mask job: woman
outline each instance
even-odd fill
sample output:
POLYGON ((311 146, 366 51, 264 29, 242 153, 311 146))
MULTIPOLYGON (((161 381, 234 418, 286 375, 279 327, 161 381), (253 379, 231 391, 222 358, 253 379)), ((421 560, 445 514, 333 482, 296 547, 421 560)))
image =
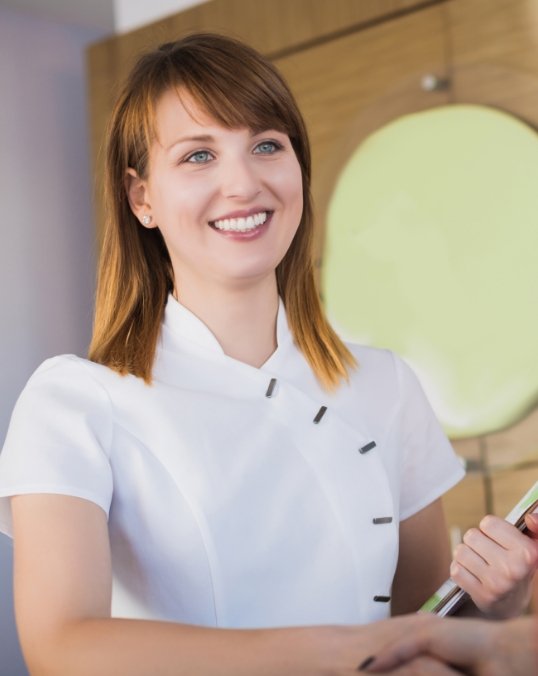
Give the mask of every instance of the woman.
MULTIPOLYGON (((16 610, 25 659, 34 673, 75 674, 344 674, 396 632, 404 620, 355 627, 388 617, 391 598, 393 614, 415 610, 446 576, 449 557, 439 496, 459 479, 462 472, 410 369, 388 352, 343 345, 324 319, 314 285, 311 262, 310 158, 305 128, 290 92, 274 68, 250 48, 224 37, 198 34, 145 55, 135 67, 114 110, 108 135, 106 191, 108 221, 101 257, 94 332, 89 361, 68 355, 49 360, 35 372, 16 406, 0 465, 4 531, 14 534, 16 610)), ((493 572, 516 596, 501 613, 519 611, 528 581, 507 576, 501 564, 493 572)), ((484 598, 485 576, 469 589, 484 610, 506 602, 505 595, 484 598)), ((482 535, 503 563, 514 553, 482 535)))

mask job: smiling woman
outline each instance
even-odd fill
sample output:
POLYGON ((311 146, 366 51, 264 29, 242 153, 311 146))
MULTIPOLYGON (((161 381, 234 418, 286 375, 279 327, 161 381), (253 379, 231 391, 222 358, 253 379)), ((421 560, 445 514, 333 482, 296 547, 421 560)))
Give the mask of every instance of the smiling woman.
MULTIPOLYGON (((0 529, 14 536, 16 608, 22 646, 31 672, 62 674, 284 675, 351 674, 365 657, 415 621, 386 617, 418 608, 446 577, 450 557, 439 498, 463 473, 411 370, 391 352, 343 344, 324 318, 314 282, 311 252, 310 155, 305 128, 290 91, 275 68, 251 48, 221 35, 193 35, 144 55, 133 70, 115 107, 108 133, 106 197, 109 215, 101 256, 94 331, 89 360, 67 355, 46 361, 31 378, 17 404, 0 461, 0 529)), ((483 610, 511 615, 523 607, 535 553, 522 533, 491 517, 483 531, 474 531, 457 562, 467 577, 460 582, 483 610)))

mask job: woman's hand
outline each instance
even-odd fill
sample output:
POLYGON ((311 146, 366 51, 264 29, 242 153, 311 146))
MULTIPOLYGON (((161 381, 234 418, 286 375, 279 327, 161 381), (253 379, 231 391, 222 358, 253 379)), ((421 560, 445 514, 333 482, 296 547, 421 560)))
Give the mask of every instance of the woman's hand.
POLYGON ((502 622, 453 618, 441 618, 423 615, 421 624, 381 651, 364 671, 371 673, 379 673, 403 676, 447 676, 458 673, 464 673, 476 676, 529 676, 537 673, 538 665, 536 642, 538 635, 538 626, 534 618, 528 617, 502 622))
MULTIPOLYGON (((538 541, 523 534, 512 525, 499 517, 488 515, 482 519, 478 528, 473 528, 465 533, 462 544, 456 547, 450 570, 451 578, 470 595, 477 608, 489 617, 498 618, 508 618, 517 616, 524 610, 530 601, 532 579, 538 565, 538 541)), ((529 527, 537 528, 532 518, 527 520, 529 527)))

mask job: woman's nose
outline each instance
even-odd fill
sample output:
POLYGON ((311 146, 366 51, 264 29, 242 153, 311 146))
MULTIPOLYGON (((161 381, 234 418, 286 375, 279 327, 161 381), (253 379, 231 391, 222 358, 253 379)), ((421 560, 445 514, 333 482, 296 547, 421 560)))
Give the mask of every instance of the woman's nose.
POLYGON ((237 158, 237 157, 222 166, 221 182, 221 187, 223 195, 228 198, 234 198, 246 201, 253 199, 261 190, 261 183, 259 175, 248 158, 237 158))

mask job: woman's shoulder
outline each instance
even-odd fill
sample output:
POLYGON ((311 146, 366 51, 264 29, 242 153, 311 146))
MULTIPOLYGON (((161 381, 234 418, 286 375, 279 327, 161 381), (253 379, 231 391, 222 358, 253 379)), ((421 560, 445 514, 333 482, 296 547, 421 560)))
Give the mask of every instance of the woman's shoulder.
POLYGON ((380 396, 396 403, 401 403, 403 399, 412 396, 421 395, 422 389, 419 379, 413 368, 406 359, 390 349, 370 346, 346 342, 346 345, 357 361, 357 368, 350 373, 350 386, 369 392, 369 396, 380 396))
POLYGON ((62 354, 45 359, 35 370, 28 381, 29 383, 35 380, 52 380, 66 376, 77 374, 82 377, 91 377, 100 370, 105 368, 109 369, 87 359, 73 354, 62 354))
POLYGON ((394 379, 399 377, 399 370, 409 368, 398 354, 389 349, 350 342, 345 341, 345 345, 357 361, 358 365, 357 373, 362 373, 363 378, 367 375, 378 378, 383 377, 394 379))
POLYGON ((11 533, 11 519, 8 502, 2 499, 16 494, 45 493, 71 495, 92 500, 108 513, 111 496, 112 483, 109 459, 112 451, 114 420, 110 398, 93 374, 99 366, 74 355, 63 355, 45 360, 34 372, 18 398, 13 411, 0 457, 0 530, 11 533))
POLYGON ((18 398, 14 412, 14 417, 27 416, 57 416, 59 411, 84 411, 88 414, 99 411, 106 414, 110 411, 110 399, 106 387, 103 383, 103 371, 109 371, 108 377, 112 377, 113 370, 72 354, 64 354, 47 359, 39 365, 30 377, 18 398))
POLYGON ((37 387, 43 388, 50 387, 70 387, 77 388, 84 387, 92 389, 106 389, 106 381, 113 382, 122 378, 117 372, 110 368, 74 354, 64 354, 51 357, 42 362, 30 376, 25 389, 37 387))

